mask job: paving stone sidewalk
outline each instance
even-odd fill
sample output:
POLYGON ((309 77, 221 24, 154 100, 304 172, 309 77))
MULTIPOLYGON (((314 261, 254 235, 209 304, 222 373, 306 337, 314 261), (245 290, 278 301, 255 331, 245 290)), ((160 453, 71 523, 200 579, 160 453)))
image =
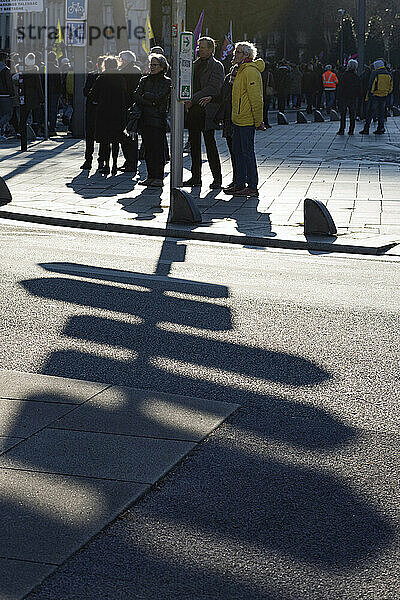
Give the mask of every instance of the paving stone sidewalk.
MULTIPOLYGON (((375 239, 379 236, 389 236, 391 240, 400 240, 400 118, 390 117, 387 123, 387 133, 382 136, 336 136, 337 123, 310 123, 303 125, 276 126, 255 136, 260 179, 260 197, 248 199, 233 197, 208 189, 212 178, 204 155, 203 187, 192 191, 201 212, 203 224, 179 229, 193 234, 206 232, 245 243, 254 238, 303 239, 303 201, 306 196, 320 200, 329 208, 341 235, 349 239, 375 239)), ((122 174, 105 178, 94 171, 80 171, 84 153, 84 142, 60 136, 56 139, 33 143, 26 154, 20 154, 17 143, 5 143, 0 148, 0 174, 6 181, 13 195, 13 202, 0 209, 0 215, 39 218, 45 216, 69 220, 73 222, 118 224, 165 231, 169 208, 169 163, 166 168, 167 175, 164 190, 143 188, 136 183, 145 175, 144 166, 140 166, 139 176, 134 178, 122 174)), ((218 145, 222 159, 224 183, 229 183, 232 177, 231 166, 225 141, 218 132, 218 145)), ((185 179, 189 176, 190 156, 184 155, 185 179)))
POLYGON ((42 375, 0 370, 0 488, 2 497, 0 523, 0 600, 19 600, 128 506, 142 495, 236 409, 237 405, 214 401, 42 375))

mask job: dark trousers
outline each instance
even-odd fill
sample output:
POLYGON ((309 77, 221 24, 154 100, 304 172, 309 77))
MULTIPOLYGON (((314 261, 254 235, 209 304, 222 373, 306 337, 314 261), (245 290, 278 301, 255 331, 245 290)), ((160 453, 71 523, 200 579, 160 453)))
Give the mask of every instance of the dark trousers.
POLYGON ((306 95, 307 109, 307 113, 310 114, 312 113, 313 106, 315 106, 316 102, 316 97, 315 93, 307 93, 306 95))
POLYGON ((137 135, 133 138, 124 133, 121 142, 121 148, 127 165, 132 166, 132 171, 136 171, 138 162, 138 140, 137 135))
POLYGON ((344 132, 346 125, 346 115, 348 109, 350 121, 349 129, 349 133, 354 133, 355 125, 356 100, 350 100, 348 101, 343 101, 340 105, 340 114, 341 118, 340 123, 340 131, 344 132))
POLYGON ((257 168, 254 145, 255 126, 241 126, 233 125, 233 134, 232 138, 233 146, 233 151, 236 163, 236 173, 235 186, 242 188, 247 184, 249 188, 254 189, 258 187, 258 177, 257 168))
POLYGON ((236 182, 236 161, 235 156, 233 150, 233 144, 232 137, 227 135, 226 140, 230 155, 233 172, 232 182, 236 182))
POLYGON ((95 109, 91 106, 87 106, 86 110, 85 119, 86 126, 85 133, 85 160, 91 162, 92 162, 94 150, 95 140, 95 123, 96 113, 95 109))
POLYGON ((197 181, 201 180, 202 155, 201 148, 201 134, 203 133, 204 140, 206 148, 206 152, 211 172, 215 181, 220 182, 222 181, 221 165, 215 138, 215 134, 214 130, 203 131, 199 128, 194 127, 189 129, 189 136, 192 165, 191 170, 193 179, 197 181))
POLYGON ((378 126, 377 129, 383 132, 384 128, 385 110, 387 97, 379 97, 373 96, 370 101, 367 110, 365 125, 365 128, 368 129, 373 118, 376 118, 378 122, 378 126))
POLYGON ((278 111, 283 112, 285 111, 286 105, 287 96, 286 94, 284 95, 278 95, 278 111))
POLYGON ((141 133, 145 151, 145 159, 147 171, 147 177, 150 179, 157 179, 164 180, 164 147, 165 129, 148 126, 142 126, 141 133))
POLYGON ((53 133, 56 129, 56 124, 58 111, 59 99, 59 94, 55 94, 51 93, 48 97, 48 111, 49 131, 53 133))
POLYGON ((113 164, 116 165, 119 153, 119 142, 103 142, 100 145, 99 158, 100 160, 100 155, 105 164, 105 166, 109 166, 110 158, 111 153, 112 155, 113 164))
POLYGON ((267 96, 264 96, 263 113, 263 120, 265 125, 269 125, 269 121, 268 112, 270 107, 271 101, 271 97, 267 96))

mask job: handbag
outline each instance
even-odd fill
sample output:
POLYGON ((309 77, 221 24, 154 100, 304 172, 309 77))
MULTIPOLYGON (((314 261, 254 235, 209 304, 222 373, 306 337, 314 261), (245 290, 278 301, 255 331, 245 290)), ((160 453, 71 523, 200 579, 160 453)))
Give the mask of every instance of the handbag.
POLYGON ((133 104, 131 108, 129 109, 128 114, 128 122, 126 126, 126 130, 129 135, 133 136, 138 133, 138 124, 142 114, 141 108, 137 104, 133 104))
POLYGON ((267 81, 265 87, 265 96, 270 97, 274 96, 275 95, 275 91, 273 87, 270 84, 270 79, 271 75, 269 71, 267 81))

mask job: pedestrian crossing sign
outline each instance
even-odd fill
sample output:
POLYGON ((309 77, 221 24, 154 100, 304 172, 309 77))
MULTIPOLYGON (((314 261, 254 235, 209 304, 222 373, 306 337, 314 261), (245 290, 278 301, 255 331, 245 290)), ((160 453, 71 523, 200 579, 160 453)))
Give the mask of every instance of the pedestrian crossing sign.
POLYGON ((66 45, 71 46, 81 46, 81 47, 86 45, 86 22, 75 22, 67 21, 66 26, 66 30, 65 41, 66 45))

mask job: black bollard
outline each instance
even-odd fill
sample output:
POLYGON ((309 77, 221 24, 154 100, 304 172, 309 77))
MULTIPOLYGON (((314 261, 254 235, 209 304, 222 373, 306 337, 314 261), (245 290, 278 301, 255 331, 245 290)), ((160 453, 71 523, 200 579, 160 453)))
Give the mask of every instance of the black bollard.
POLYGON ((201 223, 202 219, 201 214, 193 198, 189 193, 178 188, 173 188, 172 191, 170 201, 170 208, 168 220, 169 223, 194 224, 201 223))
POLYGON ((332 217, 326 206, 320 201, 307 198, 304 201, 304 231, 305 235, 320 235, 333 236, 337 234, 337 229, 332 217))

